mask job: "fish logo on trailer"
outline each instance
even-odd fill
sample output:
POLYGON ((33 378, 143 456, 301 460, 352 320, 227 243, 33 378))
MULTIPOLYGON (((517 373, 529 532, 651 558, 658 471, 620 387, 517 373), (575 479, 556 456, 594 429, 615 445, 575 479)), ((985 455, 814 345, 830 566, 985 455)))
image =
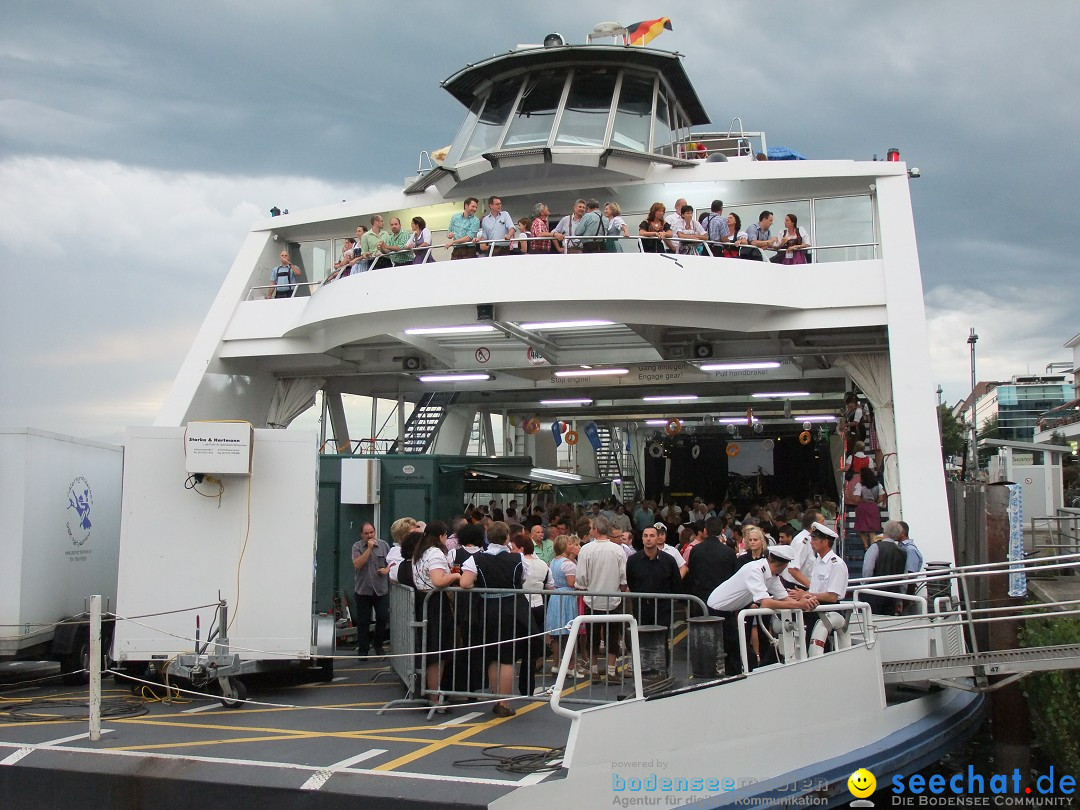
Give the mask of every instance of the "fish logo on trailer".
POLYGON ((68 500, 67 510, 75 510, 68 518, 66 526, 68 534, 75 546, 82 546, 89 537, 92 524, 90 518, 91 509, 93 504, 93 496, 88 482, 84 477, 80 476, 74 479, 67 492, 68 500))

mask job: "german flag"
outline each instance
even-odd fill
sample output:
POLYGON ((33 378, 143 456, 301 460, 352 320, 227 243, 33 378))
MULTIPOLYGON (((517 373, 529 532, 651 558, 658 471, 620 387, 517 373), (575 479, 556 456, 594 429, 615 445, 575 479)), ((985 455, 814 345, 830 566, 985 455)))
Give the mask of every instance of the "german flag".
POLYGON ((662 17, 653 20, 637 22, 626 26, 628 33, 628 44, 633 45, 645 46, 665 30, 673 30, 670 18, 662 17))

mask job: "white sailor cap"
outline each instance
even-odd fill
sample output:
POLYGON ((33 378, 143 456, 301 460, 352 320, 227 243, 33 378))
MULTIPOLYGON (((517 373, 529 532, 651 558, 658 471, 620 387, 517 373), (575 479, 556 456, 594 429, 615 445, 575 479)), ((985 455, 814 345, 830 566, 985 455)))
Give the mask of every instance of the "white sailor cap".
POLYGON ((770 545, 767 550, 769 556, 789 562, 793 561, 795 557, 794 551, 787 545, 770 545))
POLYGON ((820 522, 813 522, 811 528, 811 534, 817 533, 829 538, 835 542, 838 538, 837 533, 820 522))
POLYGON ((659 532, 667 533, 667 526, 662 522, 656 522, 653 527, 659 532))

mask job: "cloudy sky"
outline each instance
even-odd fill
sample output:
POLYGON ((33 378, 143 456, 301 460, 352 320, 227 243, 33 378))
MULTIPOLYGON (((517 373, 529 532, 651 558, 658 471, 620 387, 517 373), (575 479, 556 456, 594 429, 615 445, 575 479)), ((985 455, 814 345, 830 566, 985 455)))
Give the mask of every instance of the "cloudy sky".
POLYGON ((652 44, 687 54, 685 65, 717 126, 739 114, 747 127, 813 158, 869 158, 894 146, 924 175, 912 183, 935 375, 950 403, 968 394, 967 328, 978 331, 979 377, 1000 379, 1070 358, 1061 345, 1080 330, 1071 211, 1077 183, 1076 134, 1080 129, 1080 51, 1075 46, 1080 3, 1036 1, 1023 9, 985 2, 727 2, 664 7, 653 2, 504 4, 494 14, 457 12, 445 1, 378 6, 354 2, 217 0, 167 4, 6 0, 0 7, 0 257, 6 282, 0 316, 0 425, 34 427, 116 441, 125 425, 151 422, 248 228, 274 204, 294 210, 363 195, 415 172, 418 152, 450 143, 463 111, 438 83, 468 63, 557 31, 576 43, 600 20, 637 21, 667 14, 675 27, 652 44))

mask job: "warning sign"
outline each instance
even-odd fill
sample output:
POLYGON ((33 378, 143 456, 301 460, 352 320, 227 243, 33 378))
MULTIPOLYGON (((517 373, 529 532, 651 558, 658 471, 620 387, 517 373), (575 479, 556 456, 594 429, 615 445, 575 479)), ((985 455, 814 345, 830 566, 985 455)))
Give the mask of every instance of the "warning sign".
POLYGON ((529 364, 534 367, 546 365, 548 364, 546 359, 534 348, 531 347, 527 349, 526 357, 529 364))
POLYGON ((485 347, 480 347, 475 350, 474 356, 477 362, 481 364, 487 364, 491 358, 491 352, 489 348, 485 347))

